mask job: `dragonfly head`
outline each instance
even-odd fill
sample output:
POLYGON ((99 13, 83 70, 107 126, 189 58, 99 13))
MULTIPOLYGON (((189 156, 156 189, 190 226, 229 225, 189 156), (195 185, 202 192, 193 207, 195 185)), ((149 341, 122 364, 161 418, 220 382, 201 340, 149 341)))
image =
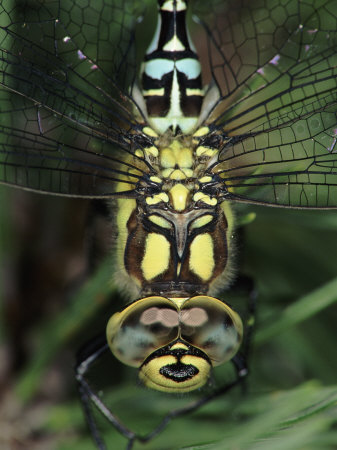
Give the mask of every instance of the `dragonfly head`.
POLYGON ((187 392, 201 387, 207 382, 212 368, 230 360, 237 352, 241 344, 243 332, 243 326, 239 315, 226 304, 215 298, 207 296, 200 295, 189 298, 168 298, 157 296, 143 298, 126 307, 122 312, 114 314, 110 319, 107 326, 107 340, 112 352, 119 360, 128 365, 139 368, 139 377, 146 386, 158 390, 168 392, 187 392))

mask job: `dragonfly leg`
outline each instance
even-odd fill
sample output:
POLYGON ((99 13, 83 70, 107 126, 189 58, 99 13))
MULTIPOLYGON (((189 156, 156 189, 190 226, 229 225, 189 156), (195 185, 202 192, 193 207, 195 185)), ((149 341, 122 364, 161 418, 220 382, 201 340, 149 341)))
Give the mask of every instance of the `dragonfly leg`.
POLYGON ((81 400, 84 412, 90 431, 98 449, 101 450, 106 450, 107 448, 99 432, 96 421, 93 414, 92 405, 94 405, 100 412, 122 435, 128 439, 127 450, 131 450, 135 437, 135 433, 130 430, 119 420, 117 416, 110 411, 98 395, 92 388, 85 377, 93 364, 105 353, 110 351, 104 335, 90 341, 79 354, 75 370, 81 400))

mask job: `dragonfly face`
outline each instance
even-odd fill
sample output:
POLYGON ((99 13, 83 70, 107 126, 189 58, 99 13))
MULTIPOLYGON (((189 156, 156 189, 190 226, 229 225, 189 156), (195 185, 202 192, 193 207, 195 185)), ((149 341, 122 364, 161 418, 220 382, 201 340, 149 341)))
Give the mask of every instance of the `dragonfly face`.
MULTIPOLYGON (((51 3, 28 2, 10 7, 2 3, 0 12, 2 109, 0 117, 0 178, 3 183, 31 190, 72 197, 118 199, 114 218, 118 229, 116 281, 127 288, 131 305, 111 317, 107 326, 107 343, 114 355, 124 363, 139 368, 140 379, 149 387, 170 392, 196 389, 207 382, 211 368, 232 359, 239 349, 243 334, 243 325, 237 312, 214 296, 232 280, 234 223, 231 202, 243 202, 293 208, 337 208, 337 46, 335 4, 333 0, 317 6, 312 2, 275 2, 274 7, 247 2, 192 2, 188 5, 198 22, 195 44, 199 49, 200 62, 186 25, 187 2, 180 0, 158 1, 157 27, 141 64, 137 64, 135 34, 144 9, 140 2, 99 1, 99 5, 83 8, 80 1, 59 0, 51 3), (330 16, 326 26, 320 18, 327 10, 330 16), (76 13, 84 22, 79 25, 76 13)), ((78 373, 84 395, 99 403, 81 378, 87 367, 85 363, 78 373)))

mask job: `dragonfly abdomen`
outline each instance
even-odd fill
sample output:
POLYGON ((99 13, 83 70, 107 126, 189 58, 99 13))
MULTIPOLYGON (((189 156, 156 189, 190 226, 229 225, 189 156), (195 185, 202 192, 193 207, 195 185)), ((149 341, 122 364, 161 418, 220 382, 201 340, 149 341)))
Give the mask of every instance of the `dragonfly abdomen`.
POLYGON ((188 133, 195 128, 199 117, 204 94, 202 89, 201 68, 197 55, 188 35, 185 22, 187 2, 183 0, 175 1, 160 1, 157 29, 153 39, 147 51, 142 69, 142 93, 145 100, 149 124, 158 132, 163 133, 170 127, 175 133, 179 132, 188 133))

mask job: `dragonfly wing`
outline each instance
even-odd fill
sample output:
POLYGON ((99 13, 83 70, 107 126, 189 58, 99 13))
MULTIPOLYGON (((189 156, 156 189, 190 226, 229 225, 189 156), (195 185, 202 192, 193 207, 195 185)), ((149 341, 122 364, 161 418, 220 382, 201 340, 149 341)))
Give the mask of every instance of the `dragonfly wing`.
POLYGON ((213 83, 218 89, 219 97, 207 122, 223 130, 225 141, 218 163, 212 170, 224 180, 224 189, 233 200, 290 207, 337 207, 337 25, 336 2, 331 0, 318 3, 275 2, 272 9, 254 2, 229 2, 220 8, 212 22, 213 12, 209 15, 205 14, 205 28, 208 32, 210 73, 213 83), (226 32, 220 33, 221 27, 226 32))
MULTIPOLYGON (((34 190, 72 196, 97 197, 114 195, 116 181, 126 181, 130 169, 124 161, 133 148, 131 133, 135 134, 137 130, 133 117, 138 108, 132 101, 128 92, 137 75, 134 42, 135 10, 127 4, 118 8, 99 1, 92 7, 81 8, 81 2, 75 1, 70 3, 52 2, 42 4, 34 1, 26 5, 19 3, 13 7, 2 3, 0 11, 0 45, 1 49, 0 72, 0 84, 7 89, 1 90, 0 132, 0 178, 2 182, 34 190), (82 8, 83 23, 77 23, 82 8)), ((137 178, 130 180, 129 190, 137 178)))

